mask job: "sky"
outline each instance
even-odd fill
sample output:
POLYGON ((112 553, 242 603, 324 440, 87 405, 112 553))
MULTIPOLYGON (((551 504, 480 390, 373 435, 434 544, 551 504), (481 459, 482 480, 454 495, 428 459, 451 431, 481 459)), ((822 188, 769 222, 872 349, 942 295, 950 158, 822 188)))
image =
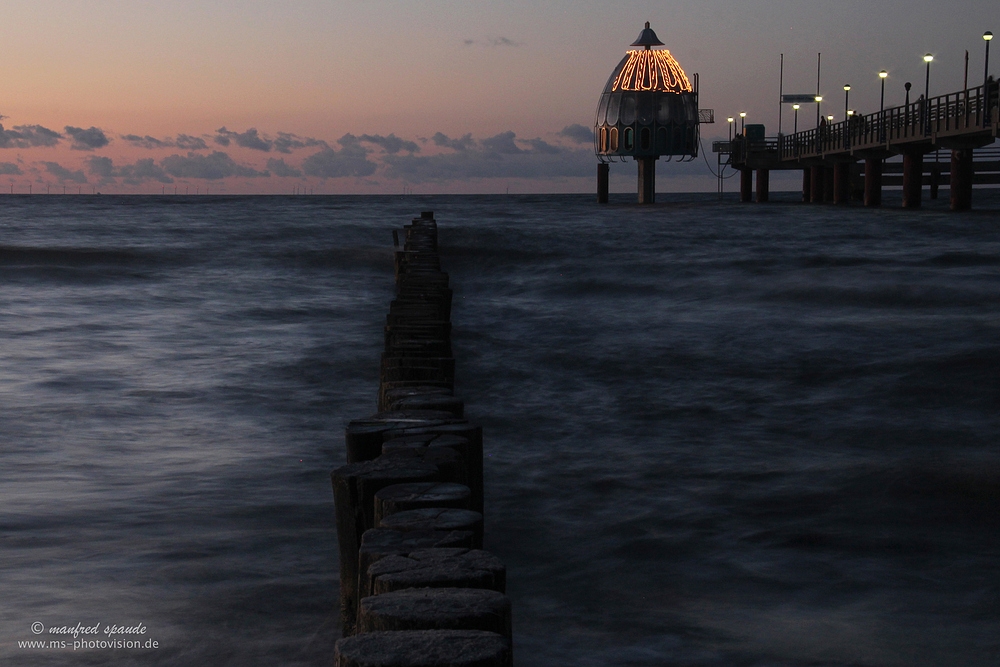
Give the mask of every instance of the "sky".
MULTIPOLYGON (((764 123, 770 136, 778 130, 779 60, 784 53, 784 92, 815 92, 817 52, 822 52, 821 91, 835 116, 843 116, 843 84, 851 83, 850 106, 862 113, 879 109, 879 70, 887 69, 886 105, 902 103, 904 81, 923 92, 926 52, 934 54, 930 78, 931 95, 961 90, 967 49, 970 86, 983 80, 985 29, 1000 34, 1000 5, 995 0, 911 1, 686 0, 674 2, 566 0, 281 0, 5 0, 0 41, 0 192, 377 194, 412 193, 590 192, 596 189, 596 165, 591 136, 594 111, 606 80, 647 21, 690 76, 700 74, 700 107, 716 109, 716 124, 702 126, 703 156, 688 164, 658 162, 657 191, 714 191, 712 140, 727 137, 726 116, 747 112, 746 122, 764 123)), ((612 191, 635 191, 635 164, 612 165, 612 191)), ((781 129, 791 130, 791 108, 784 109, 781 129)), ((799 116, 800 125, 815 122, 814 111, 799 116)))

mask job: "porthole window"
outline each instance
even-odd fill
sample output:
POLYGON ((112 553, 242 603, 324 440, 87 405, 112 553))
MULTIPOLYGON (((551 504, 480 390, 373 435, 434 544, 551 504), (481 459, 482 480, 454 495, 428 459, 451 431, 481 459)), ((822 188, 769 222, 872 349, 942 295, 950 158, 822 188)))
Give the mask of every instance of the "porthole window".
POLYGON ((650 149, 651 139, 651 132, 649 128, 642 128, 640 135, 640 145, 642 150, 646 151, 650 149))
POLYGON ((611 128, 610 133, 610 151, 614 152, 618 151, 619 145, 619 134, 617 128, 611 128))
POLYGON ((652 93, 638 93, 638 120, 640 124, 647 125, 653 123, 653 97, 652 93))
POLYGON ((633 150, 634 146, 634 129, 629 127, 624 129, 624 149, 629 151, 633 150))
POLYGON ((600 137, 599 142, 600 148, 600 152, 607 152, 608 148, 608 130, 605 126, 600 129, 600 137))
POLYGON ((614 125, 617 123, 619 116, 620 95, 609 95, 608 98, 606 122, 610 125, 614 125))
POLYGON ((624 94, 621 99, 621 103, 620 118, 623 125, 630 125, 634 123, 636 118, 636 100, 634 94, 624 94))
POLYGON ((661 154, 668 154, 668 137, 667 128, 662 127, 657 130, 657 137, 658 149, 661 154))

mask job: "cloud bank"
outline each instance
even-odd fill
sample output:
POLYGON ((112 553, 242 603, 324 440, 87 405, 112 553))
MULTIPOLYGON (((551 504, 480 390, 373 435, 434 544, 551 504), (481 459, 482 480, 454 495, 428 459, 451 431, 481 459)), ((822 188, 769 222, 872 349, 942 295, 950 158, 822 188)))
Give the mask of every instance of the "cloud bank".
MULTIPOLYGON (((470 133, 453 136, 438 131, 428 139, 413 140, 394 134, 345 134, 332 143, 287 132, 267 134, 253 127, 238 132, 223 126, 210 135, 182 134, 163 137, 134 133, 114 135, 118 147, 161 152, 161 156, 130 160, 95 153, 81 160, 83 169, 49 160, 36 162, 28 173, 45 174, 61 182, 137 186, 147 183, 170 184, 180 181, 221 181, 234 178, 265 179, 364 179, 368 186, 397 181, 413 184, 470 182, 483 179, 536 180, 590 178, 593 172, 592 129, 573 123, 544 137, 521 138, 512 129, 478 139, 470 133), (260 153, 282 156, 253 158, 260 153), (305 150, 305 155, 295 160, 294 153, 305 150), (212 150, 211 144, 228 150, 212 150)), ((9 130, 0 125, 0 148, 37 149, 63 145, 77 151, 104 152, 113 141, 107 132, 99 128, 66 125, 62 134, 39 125, 18 125, 9 130)), ((25 173, 20 164, 0 161, 0 175, 17 176, 25 173)))

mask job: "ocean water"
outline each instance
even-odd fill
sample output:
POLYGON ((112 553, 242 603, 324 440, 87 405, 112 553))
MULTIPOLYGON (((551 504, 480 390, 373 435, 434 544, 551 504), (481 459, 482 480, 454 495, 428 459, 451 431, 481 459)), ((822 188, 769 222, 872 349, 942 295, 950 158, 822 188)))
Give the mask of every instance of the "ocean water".
POLYGON ((710 195, 667 195, 654 207, 637 207, 627 195, 602 208, 589 196, 337 197, 2 197, 0 212, 0 665, 329 665, 337 637, 337 552, 329 471, 344 462, 344 422, 374 412, 382 325, 392 294, 392 231, 423 210, 436 211, 444 266, 451 273, 457 391, 485 430, 486 546, 508 565, 508 592, 513 601, 516 665, 905 666, 1000 665, 1000 192, 976 192, 977 211, 952 215, 942 200, 905 212, 890 192, 883 210, 801 205, 790 195, 768 205, 742 205, 710 195), (158 642, 155 649, 73 649, 74 641, 107 640, 106 626, 144 627, 120 639, 158 642), (97 626, 97 635, 52 635, 49 628, 97 626), (38 639, 67 641, 67 648, 21 648, 38 639))

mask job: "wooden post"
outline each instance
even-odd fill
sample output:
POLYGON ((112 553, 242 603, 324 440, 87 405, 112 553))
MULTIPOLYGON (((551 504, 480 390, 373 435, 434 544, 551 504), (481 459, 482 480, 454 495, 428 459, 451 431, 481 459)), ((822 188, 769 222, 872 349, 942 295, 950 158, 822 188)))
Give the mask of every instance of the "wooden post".
POLYGON ((436 665, 447 665, 451 667, 508 667, 512 664, 510 640, 499 634, 480 630, 413 630, 397 632, 370 632, 339 640, 335 646, 334 667, 390 667, 436 665))
POLYGON ((811 166, 810 191, 810 203, 822 203, 823 199, 825 168, 821 166, 811 166))
POLYGON ((411 510, 401 511, 383 518, 379 523, 379 527, 402 531, 420 530, 449 531, 460 530, 473 532, 473 548, 481 549, 483 544, 483 518, 480 513, 468 510, 449 508, 422 508, 411 510))
POLYGON ((811 170, 809 167, 802 169, 802 202, 809 202, 811 194, 811 170))
POLYGON ((756 178, 756 201, 759 203, 769 201, 769 169, 757 169, 756 178))
POLYGON ((608 203, 609 193, 609 164, 605 163, 599 163, 597 173, 597 199, 598 203, 608 203))
POLYGON ((903 160, 903 202, 902 204, 904 208, 919 208, 921 204, 922 183, 923 157, 922 153, 912 151, 904 153, 903 160))
POLYGON ((506 595, 487 589, 453 588, 426 588, 403 590, 365 598, 361 602, 359 616, 359 632, 446 629, 473 629, 494 632, 511 639, 511 602, 506 595))
POLYGON ((853 163, 849 162, 837 162, 834 167, 834 204, 846 205, 849 203, 850 191, 850 174, 853 163))
POLYGON ((864 205, 867 207, 881 207, 881 202, 883 159, 870 158, 865 160, 864 189, 864 205))
POLYGON ((752 200, 753 173, 751 169, 745 167, 740 169, 740 201, 745 203, 753 201, 752 200))
POLYGON ((636 159, 638 163, 638 200, 640 204, 653 204, 655 199, 655 165, 656 157, 642 157, 636 159))
POLYGON ((392 460, 379 458, 373 461, 349 464, 330 473, 334 495, 340 562, 340 593, 342 632, 346 635, 353 633, 358 597, 357 593, 358 577, 358 554, 363 534, 376 525, 374 506, 376 492, 385 487, 404 482, 427 482, 439 479, 439 472, 436 466, 421 461, 401 459, 392 460))
POLYGON ((491 589, 502 593, 506 593, 506 568, 500 560, 486 551, 454 548, 434 548, 414 551, 406 556, 389 556, 378 561, 369 567, 368 576, 372 583, 372 592, 376 595, 409 588, 450 587, 491 589))
POLYGON ((397 512, 425 508, 444 508, 469 509, 471 494, 469 486, 453 483, 430 483, 409 483, 392 485, 383 488, 375 494, 375 526, 384 518, 397 512))
POLYGON ((973 149, 968 149, 952 150, 951 160, 950 183, 950 208, 954 211, 961 211, 971 209, 973 174, 973 149))

